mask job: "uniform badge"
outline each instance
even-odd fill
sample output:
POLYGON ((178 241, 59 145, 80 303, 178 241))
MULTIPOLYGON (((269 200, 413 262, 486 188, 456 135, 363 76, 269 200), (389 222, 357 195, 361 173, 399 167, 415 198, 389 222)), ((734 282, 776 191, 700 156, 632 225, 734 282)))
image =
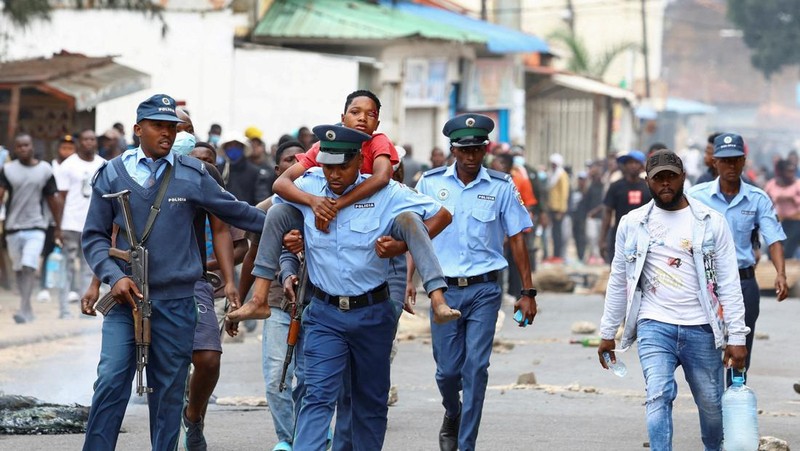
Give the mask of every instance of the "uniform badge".
POLYGON ((437 192, 437 198, 442 201, 446 200, 449 196, 449 192, 448 190, 444 188, 437 192))
POLYGON ((726 136, 723 140, 725 144, 730 144, 732 141, 732 137, 728 136, 726 136))
POLYGON ((466 119, 465 123, 467 127, 473 127, 475 124, 475 119, 471 117, 470 117, 466 119))
POLYGON ((520 192, 515 188, 514 187, 515 196, 520 205, 522 205, 524 208, 525 205, 520 192))
POLYGON ((164 97, 162 97, 162 103, 165 105, 169 106, 170 104, 170 100, 168 98, 164 97))
POLYGON ((326 138, 331 141, 334 141, 336 137, 336 133, 332 130, 328 130, 325 134, 326 138))

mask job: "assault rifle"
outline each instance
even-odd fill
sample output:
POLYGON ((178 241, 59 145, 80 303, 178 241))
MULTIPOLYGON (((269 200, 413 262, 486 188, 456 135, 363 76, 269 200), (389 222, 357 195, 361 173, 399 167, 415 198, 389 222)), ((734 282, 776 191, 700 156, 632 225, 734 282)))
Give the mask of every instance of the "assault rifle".
POLYGON ((301 253, 299 255, 301 260, 301 264, 298 273, 298 281, 299 285, 296 291, 292 315, 287 338, 287 351, 280 380, 279 391, 282 392, 287 388, 286 379, 287 373, 293 357, 294 350, 299 338, 306 287, 308 283, 308 276, 306 266, 306 262, 301 253))
MULTIPOLYGON (((141 396, 146 393, 150 393, 154 390, 144 385, 143 373, 148 362, 151 339, 150 321, 151 315, 151 302, 149 293, 148 274, 148 250, 136 239, 129 200, 130 193, 129 189, 116 193, 104 195, 103 198, 116 199, 121 207, 128 241, 131 249, 126 252, 116 248, 109 248, 109 256, 122 260, 130 264, 132 273, 131 278, 141 293, 143 298, 134 298, 137 309, 133 311, 135 344, 136 348, 137 394, 141 396)), ((98 301, 95 309, 105 315, 115 306, 116 302, 109 292, 98 301)))

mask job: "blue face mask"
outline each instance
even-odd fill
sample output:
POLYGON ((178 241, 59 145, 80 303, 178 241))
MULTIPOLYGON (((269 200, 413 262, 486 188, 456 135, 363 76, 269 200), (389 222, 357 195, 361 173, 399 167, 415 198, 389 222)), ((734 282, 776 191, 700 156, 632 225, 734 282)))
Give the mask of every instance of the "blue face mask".
POLYGON ((208 139, 209 143, 215 146, 217 146, 220 140, 220 135, 214 134, 210 134, 208 139))
POLYGON ((519 155, 513 157, 513 161, 514 165, 522 167, 525 165, 525 160, 523 156, 519 156, 519 155))
POLYGON ((196 143, 196 139, 194 135, 185 131, 177 133, 172 149, 172 152, 177 155, 188 155, 194 148, 196 143))
POLYGON ((244 151, 243 147, 235 146, 230 146, 225 149, 225 152, 229 159, 234 162, 237 161, 243 157, 244 151))

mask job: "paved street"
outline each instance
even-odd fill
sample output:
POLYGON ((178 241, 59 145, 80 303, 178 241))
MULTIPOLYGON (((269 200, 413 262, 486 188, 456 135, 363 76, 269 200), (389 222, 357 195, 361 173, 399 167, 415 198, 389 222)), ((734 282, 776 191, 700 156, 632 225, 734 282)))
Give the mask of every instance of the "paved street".
MULTIPOLYGON (((638 360, 633 352, 620 355, 630 371, 622 380, 600 369, 594 349, 570 344, 572 322, 584 320, 598 323, 602 308, 602 297, 595 295, 542 294, 539 298, 540 312, 533 328, 519 329, 507 315, 498 337, 505 351, 494 354, 478 447, 482 449, 519 450, 639 450, 647 440, 644 419, 644 385, 638 360), (538 385, 522 388, 514 385, 519 374, 534 371, 538 385)), ((51 402, 89 404, 98 352, 99 321, 74 319, 70 328, 83 334, 28 345, 6 346, 0 350, 0 389, 6 393, 32 395, 51 402)), ((761 435, 775 436, 800 446, 800 395, 793 393, 792 384, 800 378, 796 319, 800 316, 800 301, 794 297, 778 305, 772 297, 763 299, 758 331, 769 336, 756 341, 750 384, 758 396, 761 435)), ((437 450, 436 436, 443 415, 433 377, 434 367, 429 342, 424 336, 402 342, 393 367, 393 383, 399 388, 399 402, 389 410, 389 427, 384 450, 437 450)), ((211 406, 205 425, 210 449, 264 450, 274 446, 274 431, 267 407, 211 406)), ((226 343, 217 397, 264 397, 260 365, 261 344, 256 334, 247 335, 243 343, 226 343)), ((696 410, 682 379, 675 408, 675 450, 689 450, 701 448, 696 410)), ((81 448, 82 435, 60 436, 0 436, 0 449, 48 450, 81 448)), ((144 449, 149 445, 146 405, 130 404, 118 450, 144 449)), ((15 326, 6 321, 14 299, 4 292, 0 336, 19 334, 15 327, 36 328, 41 334, 67 326, 47 323, 45 304, 36 304, 42 312, 35 325, 15 326)))

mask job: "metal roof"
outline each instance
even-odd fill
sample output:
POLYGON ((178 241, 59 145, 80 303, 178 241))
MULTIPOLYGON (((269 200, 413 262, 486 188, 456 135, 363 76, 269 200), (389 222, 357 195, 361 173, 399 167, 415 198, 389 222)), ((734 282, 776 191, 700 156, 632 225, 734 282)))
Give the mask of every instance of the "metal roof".
POLYGON ((253 32, 254 39, 263 40, 278 39, 282 38, 304 40, 327 39, 367 41, 372 40, 389 40, 414 37, 481 44, 487 41, 483 35, 472 31, 444 24, 396 9, 357 0, 276 0, 270 7, 253 32))
POLYGON ((571 89, 584 92, 601 95, 617 99, 625 100, 631 103, 635 103, 636 99, 636 95, 632 91, 611 85, 589 78, 570 74, 558 73, 551 77, 552 82, 560 86, 571 89))
POLYGON ((392 0, 381 0, 381 4, 387 7, 391 7, 418 17, 433 21, 438 24, 448 25, 473 32, 484 36, 487 48, 490 52, 499 54, 514 53, 549 53, 550 49, 547 43, 539 37, 506 27, 473 18, 443 9, 427 6, 406 1, 393 2, 392 0))
POLYGON ((125 66, 115 63, 111 57, 87 57, 83 55, 64 52, 48 58, 42 58, 12 61, 0 64, 0 85, 23 85, 58 92, 74 99, 75 110, 84 111, 94 107, 102 102, 145 89, 150 87, 150 75, 125 66))

